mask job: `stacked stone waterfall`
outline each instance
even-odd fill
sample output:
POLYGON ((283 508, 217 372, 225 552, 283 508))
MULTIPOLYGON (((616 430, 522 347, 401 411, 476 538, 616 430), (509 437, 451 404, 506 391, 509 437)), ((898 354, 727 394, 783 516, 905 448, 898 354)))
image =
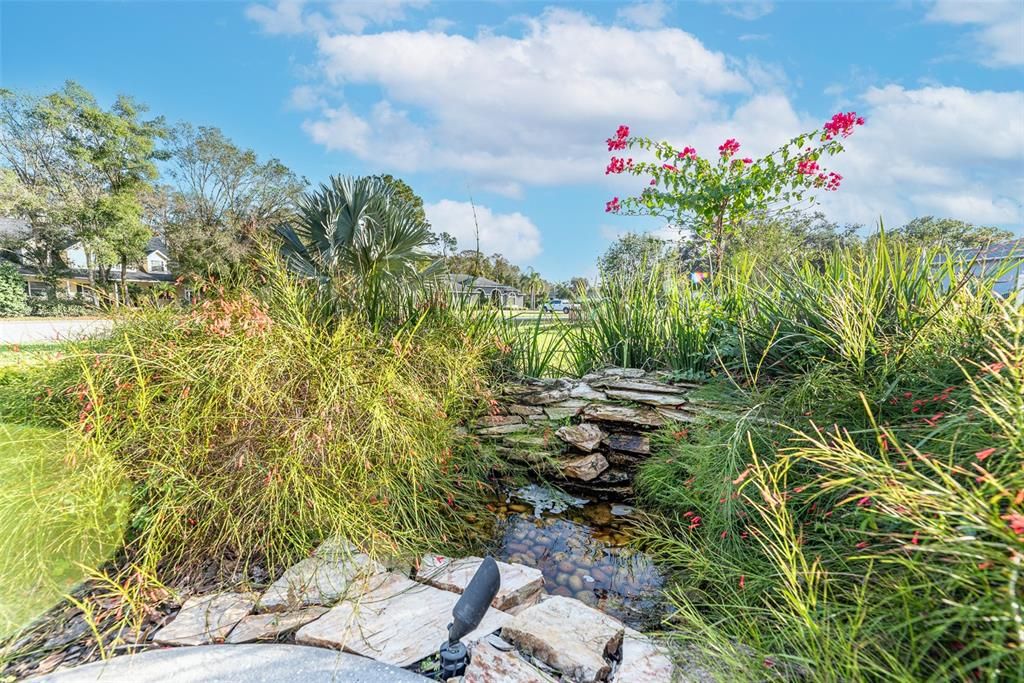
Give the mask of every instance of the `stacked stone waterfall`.
POLYGON ((545 474, 559 478, 566 488, 591 491, 604 498, 629 496, 632 492, 632 479, 637 467, 651 452, 650 432, 671 423, 689 423, 695 419, 697 409, 688 399, 688 393, 699 385, 670 380, 666 375, 625 368, 609 368, 577 379, 565 378, 526 381, 506 386, 494 413, 479 420, 474 427, 474 434, 493 444, 499 454, 510 460, 530 465, 545 474))

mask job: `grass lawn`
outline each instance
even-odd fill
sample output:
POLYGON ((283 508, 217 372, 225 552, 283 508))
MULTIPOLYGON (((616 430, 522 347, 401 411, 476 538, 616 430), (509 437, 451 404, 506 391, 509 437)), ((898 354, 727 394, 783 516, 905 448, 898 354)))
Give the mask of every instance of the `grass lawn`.
POLYGON ((66 435, 56 430, 0 423, 0 638, 6 637, 54 604, 92 569, 102 564, 117 547, 123 524, 122 506, 118 504, 124 490, 99 459, 82 452, 77 453, 66 435))

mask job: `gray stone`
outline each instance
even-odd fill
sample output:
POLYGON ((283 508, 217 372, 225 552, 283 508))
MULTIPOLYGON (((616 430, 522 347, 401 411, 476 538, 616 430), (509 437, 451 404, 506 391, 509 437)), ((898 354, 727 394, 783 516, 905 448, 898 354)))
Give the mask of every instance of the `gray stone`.
POLYGON ((602 370, 601 374, 605 377, 637 378, 642 377, 646 374, 642 369, 634 368, 623 368, 613 367, 602 370))
POLYGON ((624 633, 624 627, 619 621, 575 599, 553 596, 518 614, 503 626, 501 634, 503 638, 517 645, 520 650, 535 657, 559 671, 570 680, 582 683, 604 680, 609 674, 611 667, 607 658, 618 652, 624 633))
MULTIPOLYGON (((544 590, 544 579, 541 570, 519 564, 497 562, 500 576, 500 585, 499 590, 491 604, 494 608, 504 611, 513 612, 521 606, 533 604, 544 590)), ((462 594, 482 562, 482 558, 472 557, 453 559, 444 556, 428 554, 422 557, 416 580, 443 590, 462 594)))
POLYGON ((616 487, 629 483, 631 478, 627 472, 613 468, 607 468, 596 477, 589 481, 590 484, 602 487, 616 487))
POLYGON ((478 419, 475 425, 479 428, 488 428, 514 424, 519 424, 523 422, 522 417, 515 415, 488 415, 478 419))
POLYGON ((520 399, 522 403, 530 405, 547 405, 565 400, 570 397, 570 391, 566 388, 556 388, 523 395, 520 399))
POLYGON ((546 406, 544 410, 549 419, 554 420, 562 420, 574 417, 580 413, 580 411, 588 405, 587 401, 576 399, 562 401, 553 405, 546 406))
POLYGON ((556 431, 556 435, 564 441, 584 452, 589 452, 594 450, 601 442, 606 435, 597 425, 590 423, 582 423, 582 424, 570 426, 562 426, 556 431))
POLYGON ((615 683, 631 683, 639 681, 654 683, 671 683, 674 675, 674 666, 665 648, 658 645, 645 635, 630 628, 625 628, 622 645, 621 660, 611 680, 615 683))
POLYGON ((696 421, 696 416, 689 412, 682 410, 665 408, 661 407, 656 409, 656 412, 670 422, 683 423, 692 423, 696 421))
POLYGON ((515 404, 507 405, 507 409, 510 414, 522 416, 526 417, 531 416, 543 415, 543 409, 538 406, 531 406, 515 404))
POLYGON ((502 650, 485 641, 480 641, 473 649, 470 663, 463 676, 462 683, 555 683, 555 680, 533 665, 516 652, 502 650))
POLYGON ((628 469, 636 469, 638 465, 644 461, 645 457, 637 454, 612 450, 610 450, 605 453, 606 458, 611 466, 628 469))
POLYGON ((570 391, 570 398, 589 400, 604 400, 608 397, 602 392, 596 390, 591 386, 583 381, 570 391))
POLYGON ((219 593, 190 598, 185 602, 173 621, 156 632, 153 642, 159 645, 203 645, 222 641, 243 617, 247 616, 252 610, 256 602, 256 595, 247 593, 219 593))
POLYGON ((650 455, 650 438, 646 436, 618 433, 612 433, 604 440, 608 447, 615 450, 622 451, 644 455, 650 455))
POLYGON ((658 406, 677 406, 686 403, 686 397, 682 394, 674 394, 613 389, 607 389, 606 393, 611 398, 658 406))
POLYGON ((656 412, 650 409, 606 404, 590 404, 583 410, 583 414, 586 418, 599 421, 653 427, 661 427, 665 422, 664 418, 656 412))
POLYGON ((635 391, 649 393, 683 394, 682 387, 653 380, 641 379, 612 379, 601 382, 601 387, 606 390, 610 389, 614 390, 635 391))
POLYGON ((427 683, 429 679, 402 669, 350 654, 286 644, 253 644, 249 645, 212 645, 183 648, 154 649, 139 653, 120 656, 59 672, 33 680, 50 683, 186 683, 278 683, 282 681, 300 681, 312 683, 427 683))
POLYGON ((273 640, 283 634, 296 629, 318 618, 328 611, 326 607, 309 607, 295 612, 256 614, 245 616, 231 631, 225 642, 232 644, 246 643, 269 640, 273 640))
MULTIPOLYGON (((447 628, 458 595, 416 582, 396 574, 385 574, 374 578, 372 587, 358 596, 341 602, 317 620, 300 628, 296 634, 297 643, 345 650, 397 666, 407 666, 435 653, 447 635, 447 628)), ((479 627, 462 640, 469 646, 502 626, 512 615, 489 608, 479 627)))
POLYGON ((530 426, 520 421, 521 422, 478 429, 476 432, 478 436, 499 436, 511 433, 523 431, 530 429, 530 426))
POLYGON ((282 612, 307 606, 322 605, 329 606, 345 595, 353 584, 361 585, 358 579, 383 573, 385 568, 364 554, 348 554, 348 548, 334 547, 329 550, 302 560, 285 571, 283 575, 265 591, 257 606, 257 612, 282 612))
POLYGON ((603 454, 599 453, 591 453, 591 454, 565 461, 561 464, 561 473, 566 477, 588 482, 594 480, 610 466, 603 454))

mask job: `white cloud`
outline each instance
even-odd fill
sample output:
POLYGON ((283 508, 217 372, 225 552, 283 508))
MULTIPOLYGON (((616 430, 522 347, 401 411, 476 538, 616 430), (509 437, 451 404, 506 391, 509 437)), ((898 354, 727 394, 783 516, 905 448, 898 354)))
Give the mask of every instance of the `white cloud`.
MULTIPOLYGON (((727 14, 743 20, 752 21, 767 15, 774 11, 774 3, 768 0, 710 0, 722 6, 723 11, 727 14)), ((706 2, 709 0, 702 0, 706 2)))
POLYGON ((289 97, 288 104, 289 108, 301 111, 315 110, 318 106, 322 106, 323 102, 316 88, 310 85, 301 85, 292 89, 289 97))
POLYGON ((656 28, 661 26, 670 9, 664 0, 654 0, 650 2, 635 2, 619 8, 616 13, 616 17, 622 21, 643 28, 656 28))
MULTIPOLYGON (((518 212, 508 213, 497 213, 485 206, 477 204, 475 210, 480 233, 480 249, 484 254, 501 253, 514 263, 523 264, 541 253, 541 235, 537 227, 529 218, 518 212)), ((457 238, 459 250, 474 249, 476 242, 473 208, 471 203, 444 199, 438 202, 424 205, 427 217, 436 232, 445 231, 457 238)))
POLYGON ((989 0, 985 2, 969 2, 965 0, 937 0, 930 9, 926 17, 929 21, 978 27, 968 35, 975 43, 982 62, 991 66, 1018 66, 1024 64, 1024 5, 1018 0, 989 0))
POLYGON ((406 7, 418 8, 427 4, 427 0, 336 0, 332 2, 311 4, 304 0, 277 0, 273 5, 253 4, 246 8, 246 16, 260 25, 266 33, 291 35, 308 32, 319 33, 336 30, 359 33, 372 25, 386 25, 406 19, 406 7))

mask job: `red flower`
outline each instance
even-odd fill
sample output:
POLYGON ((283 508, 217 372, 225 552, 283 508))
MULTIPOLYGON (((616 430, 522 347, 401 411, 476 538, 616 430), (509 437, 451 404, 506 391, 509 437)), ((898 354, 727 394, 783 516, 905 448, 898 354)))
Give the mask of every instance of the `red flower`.
POLYGON ((676 166, 669 164, 665 163, 662 168, 665 170, 674 172, 678 172, 678 168, 676 166))
POLYGON ((1008 522, 1011 529, 1016 535, 1024 535, 1024 515, 1017 512, 1013 512, 1002 516, 1000 518, 1008 522))
POLYGON ((625 149, 628 145, 627 140, 629 136, 629 127, 625 125, 620 125, 617 130, 615 138, 608 138, 607 141, 609 151, 620 150, 625 149))
POLYGON ((633 167, 633 158, 626 159, 622 158, 612 157, 609 164, 606 168, 606 174, 619 174, 624 172, 624 171, 633 167))
POLYGON ((723 158, 730 158, 739 150, 740 144, 735 139, 729 138, 718 148, 720 153, 723 158))
POLYGON ((742 161, 745 164, 752 164, 753 162, 753 160, 752 159, 748 157, 749 158, 743 158, 742 161))
POLYGON ((863 117, 858 117, 855 112, 851 112, 843 113, 841 112, 834 115, 829 122, 824 123, 824 139, 829 140, 839 135, 843 137, 847 137, 852 134, 855 126, 864 125, 865 121, 863 117))
POLYGON ((687 146, 678 154, 678 158, 683 159, 691 158, 696 159, 697 157, 697 153, 695 148, 687 146))
POLYGON ((620 201, 618 197, 612 197, 614 198, 606 203, 606 212, 613 212, 617 213, 621 207, 620 201))
POLYGON ((984 460, 995 452, 996 448, 992 447, 985 449, 981 450, 975 453, 975 455, 980 461, 984 461, 984 460))
POLYGON ((820 168, 817 162, 812 159, 809 159, 798 162, 796 171, 800 175, 814 175, 820 168))
POLYGON ((864 549, 866 548, 871 544, 867 541, 862 541, 858 543, 854 546, 858 549, 864 549))
POLYGON ((745 583, 745 575, 741 575, 739 581, 739 587, 741 590, 744 589, 745 583))

